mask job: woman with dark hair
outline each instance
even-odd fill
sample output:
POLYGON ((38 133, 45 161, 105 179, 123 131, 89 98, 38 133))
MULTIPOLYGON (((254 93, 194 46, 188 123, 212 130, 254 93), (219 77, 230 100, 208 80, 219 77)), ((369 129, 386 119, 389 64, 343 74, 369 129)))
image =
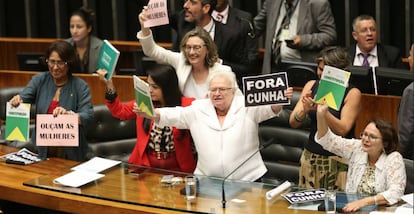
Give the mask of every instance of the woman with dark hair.
POLYGON ((93 31, 94 24, 95 18, 95 13, 90 9, 83 7, 73 12, 70 17, 70 22, 69 24, 70 28, 71 38, 66 40, 75 47, 77 55, 79 61, 80 69, 76 72, 83 73, 93 73, 96 71, 98 62, 99 55, 103 42, 102 40, 92 35, 93 31))
MULTIPOLYGON (((347 164, 343 159, 324 149, 313 140, 317 129, 316 107, 314 104, 314 97, 318 89, 319 84, 319 80, 312 80, 307 82, 302 90, 301 96, 295 107, 290 115, 289 122, 292 128, 299 128, 310 119, 310 133, 308 142, 304 145, 304 149, 300 161, 301 165, 299 173, 299 186, 306 189, 321 188, 343 190, 345 189, 347 170, 347 164)), ((360 106, 361 92, 356 88, 351 85, 346 88, 342 104, 338 110, 330 108, 329 113, 327 118, 329 126, 335 134, 348 138, 354 137, 354 131, 357 117, 360 111, 360 106)), ((318 68, 317 73, 320 79, 323 72, 324 66, 327 65, 346 70, 350 64, 350 59, 348 53, 345 48, 332 46, 323 49, 320 53, 317 59, 318 68)))
POLYGON ((314 140, 329 151, 346 159, 349 165, 345 192, 365 194, 369 196, 359 200, 348 203, 343 209, 344 212, 355 212, 363 207, 371 205, 391 205, 397 203, 404 192, 406 184, 406 174, 405 167, 402 156, 398 151, 399 143, 397 133, 392 124, 382 119, 377 119, 371 120, 360 135, 361 139, 346 139, 335 134, 331 131, 328 120, 328 106, 325 104, 321 105, 317 105, 317 132, 314 140))
MULTIPOLYGON (((106 104, 114 117, 125 120, 130 119, 136 119, 137 135, 137 139, 136 144, 129 158, 129 163, 143 165, 177 171, 187 172, 192 173, 195 168, 195 161, 192 148, 191 140, 191 136, 188 130, 182 130, 167 126, 163 127, 157 126, 154 121, 140 116, 133 112, 133 108, 136 103, 135 99, 123 104, 118 97, 114 86, 112 80, 105 80, 106 71, 100 68, 97 72, 101 80, 106 83, 106 104)), ((178 81, 176 73, 172 67, 167 65, 157 65, 148 71, 148 77, 147 81, 150 87, 150 93, 154 107, 166 107, 185 106, 190 105, 193 99, 183 97, 178 85, 178 81)))
MULTIPOLYGON (((74 48, 67 41, 56 41, 49 46, 46 52, 45 61, 49 68, 49 72, 43 72, 33 76, 31 80, 25 88, 20 94, 13 97, 10 101, 12 106, 17 106, 21 103, 26 103, 35 104, 37 114, 52 114, 57 117, 60 114, 77 114, 79 117, 79 147, 37 147, 41 159, 45 159, 50 156, 55 156, 78 161, 82 161, 86 160, 86 155, 88 148, 87 142, 84 133, 84 131, 88 123, 93 116, 93 110, 91 102, 91 95, 88 84, 83 80, 71 74, 77 71, 78 62, 74 48)), ((32 135, 32 143, 36 144, 36 129, 32 135)))

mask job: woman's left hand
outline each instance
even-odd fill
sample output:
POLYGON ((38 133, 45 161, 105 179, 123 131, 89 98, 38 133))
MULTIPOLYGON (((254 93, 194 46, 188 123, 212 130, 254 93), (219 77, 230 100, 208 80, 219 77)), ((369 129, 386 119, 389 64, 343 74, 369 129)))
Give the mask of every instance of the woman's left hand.
POLYGON ((74 114, 74 112, 70 110, 69 111, 64 108, 60 106, 58 107, 56 107, 53 111, 53 116, 55 117, 61 114, 74 114))

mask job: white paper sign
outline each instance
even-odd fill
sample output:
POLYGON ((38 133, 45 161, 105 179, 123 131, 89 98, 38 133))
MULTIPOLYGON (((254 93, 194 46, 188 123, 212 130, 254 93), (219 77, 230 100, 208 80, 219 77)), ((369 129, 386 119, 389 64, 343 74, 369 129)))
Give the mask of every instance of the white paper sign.
POLYGON ((169 24, 168 14, 167 7, 167 0, 150 0, 147 6, 148 7, 147 14, 147 21, 144 22, 144 27, 150 27, 164 25, 169 24))
POLYGON ((36 146, 72 146, 76 147, 79 146, 79 126, 78 115, 59 115, 55 117, 51 114, 38 114, 36 121, 36 146))

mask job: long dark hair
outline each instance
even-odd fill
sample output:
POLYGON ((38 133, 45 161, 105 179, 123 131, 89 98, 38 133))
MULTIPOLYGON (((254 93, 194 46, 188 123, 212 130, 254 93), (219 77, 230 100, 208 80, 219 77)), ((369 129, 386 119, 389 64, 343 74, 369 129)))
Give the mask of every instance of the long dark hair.
POLYGON ((70 17, 74 16, 78 16, 82 18, 82 19, 86 24, 88 28, 91 27, 91 30, 89 34, 92 34, 93 30, 94 30, 95 14, 93 10, 85 7, 82 7, 72 13, 70 17))
MULTIPOLYGON (((171 66, 167 65, 163 65, 157 64, 149 69, 147 72, 152 79, 161 89, 163 93, 163 96, 165 103, 163 107, 167 107, 180 106, 181 104, 181 100, 182 94, 179 88, 178 83, 178 78, 176 74, 175 69, 171 66)), ((160 103, 153 103, 158 105, 160 103)))
MULTIPOLYGON (((175 69, 171 66, 167 65, 163 65, 157 64, 149 69, 147 72, 148 74, 153 80, 161 89, 163 93, 163 96, 165 104, 163 107, 168 107, 181 106, 181 102, 182 94, 179 88, 178 82, 178 78, 176 74, 175 69)), ((147 118, 143 120, 143 127, 145 132, 148 133, 150 128, 151 120, 147 118)), ((178 137, 179 138, 184 137, 186 132, 183 129, 178 137)), ((158 101, 153 103, 155 106, 159 105, 158 101)))

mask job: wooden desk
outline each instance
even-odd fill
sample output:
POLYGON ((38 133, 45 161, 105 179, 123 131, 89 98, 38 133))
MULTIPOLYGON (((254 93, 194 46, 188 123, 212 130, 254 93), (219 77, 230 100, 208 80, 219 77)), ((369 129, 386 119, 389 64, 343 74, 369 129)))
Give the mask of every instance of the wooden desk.
MULTIPOLYGON (((88 194, 88 197, 84 196, 23 185, 24 182, 33 181, 38 181, 37 185, 42 185, 45 181, 50 183, 51 179, 66 173, 69 169, 77 164, 76 162, 55 158, 51 158, 42 162, 26 166, 6 164, 5 162, 0 162, 0 199, 61 211, 73 213, 181 213, 177 210, 193 209, 199 206, 203 210, 208 210, 205 212, 211 212, 211 207, 213 207, 216 213, 278 213, 282 212, 287 214, 294 213, 301 214, 316 213, 312 211, 303 211, 287 209, 289 205, 287 201, 282 199, 272 203, 268 203, 264 197, 264 193, 265 189, 259 189, 253 188, 252 191, 243 193, 237 198, 246 199, 246 203, 239 203, 233 202, 228 198, 226 210, 223 211, 221 207, 221 198, 218 200, 199 197, 194 201, 187 204, 182 195, 179 194, 179 190, 183 186, 169 187, 163 187, 159 185, 159 180, 160 174, 156 175, 151 173, 141 174, 138 178, 128 174, 123 179, 125 186, 119 183, 123 173, 113 169, 105 172, 106 176, 97 182, 97 184, 87 185, 81 188, 83 194, 88 194), (113 194, 113 200, 104 200, 99 198, 103 197, 103 194, 113 194), (129 204, 117 201, 117 197, 123 200, 130 200, 129 204), (148 186, 148 182, 158 183, 158 185, 148 186), (124 190, 123 192, 111 191, 115 189, 120 189, 124 190), (136 205, 139 203, 147 205, 136 205), (168 209, 159 207, 169 207, 168 209)), ((6 154, 16 150, 0 144, 0 155, 6 154)))
MULTIPOLYGON (((0 87, 26 86, 31 79, 33 75, 37 74, 38 72, 23 71, 11 70, 0 70, 0 87)), ((73 75, 79 77, 87 82, 90 88, 92 96, 92 104, 105 104, 105 95, 104 97, 105 89, 105 84, 99 80, 98 76, 90 74, 75 74, 73 75)), ((112 78, 119 96, 122 101, 128 101, 134 99, 133 84, 132 76, 120 75, 114 75, 112 78)), ((145 79, 147 77, 141 77, 145 79)))
MULTIPOLYGON (((55 158, 35 164, 26 166, 7 164, 4 162, 0 162, 0 199, 5 200, 12 201, 28 205, 72 213, 156 213, 161 214, 165 213, 170 214, 179 213, 168 210, 162 210, 155 208, 128 204, 82 196, 30 187, 23 185, 23 182, 48 174, 60 174, 79 163, 55 158)), ((14 151, 17 149, 0 145, 0 156, 14 151)))
MULTIPOLYGON (((20 52, 37 52, 44 53, 52 42, 58 39, 56 38, 30 38, 8 37, 0 37, 0 69, 15 70, 19 69, 17 61, 16 54, 20 52)), ((121 68, 135 68, 135 59, 134 52, 138 49, 142 48, 138 41, 125 41, 111 40, 110 43, 114 45, 121 53, 116 70, 118 71, 121 68)), ((168 49, 172 47, 171 43, 156 43, 168 49)))

